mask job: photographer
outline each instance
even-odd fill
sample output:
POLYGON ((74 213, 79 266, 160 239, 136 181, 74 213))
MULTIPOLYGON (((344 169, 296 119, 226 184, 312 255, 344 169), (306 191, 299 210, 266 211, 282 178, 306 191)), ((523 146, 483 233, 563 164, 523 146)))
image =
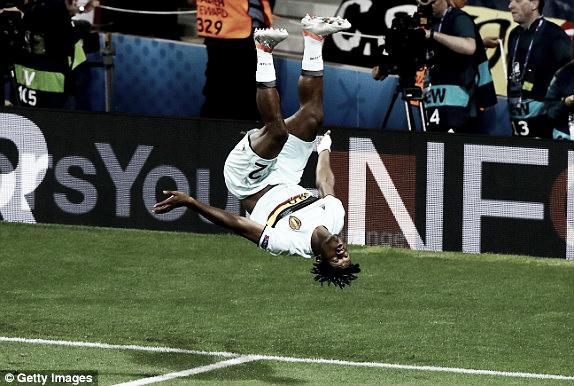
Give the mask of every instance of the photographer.
MULTIPOLYGON (((418 50, 423 45, 426 54, 425 63, 426 67, 423 88, 423 95, 426 113, 426 127, 428 131, 471 133, 477 133, 477 119, 480 110, 495 105, 497 100, 484 46, 478 30, 471 17, 459 8, 451 6, 447 0, 417 0, 419 7, 418 13, 425 15, 430 13, 431 22, 419 26, 413 30, 405 31, 413 34, 423 28, 422 41, 404 48, 408 50, 418 50)), ((374 79, 383 79, 386 75, 384 65, 373 68, 372 74, 374 79)), ((397 63, 399 75, 404 63, 397 63)), ((420 21, 427 18, 419 15, 420 21)), ((416 68, 423 66, 417 63, 416 68)))
POLYGON ((477 120, 480 109, 488 108, 494 105, 497 101, 483 41, 473 20, 467 13, 458 8, 452 6, 445 0, 431 0, 433 18, 435 22, 433 26, 425 31, 425 38, 430 42, 429 46, 432 56, 429 60, 425 97, 429 131, 477 133, 477 120))
POLYGON ((52 108, 75 108, 75 95, 78 89, 87 82, 85 67, 86 57, 81 44, 79 33, 72 20, 66 2, 62 0, 29 0, 26 5, 22 21, 22 49, 15 61, 15 72, 18 91, 19 104, 25 106, 52 108))
POLYGON ((274 4, 274 0, 255 0, 217 1, 197 0, 197 21, 198 35, 203 38, 208 57, 205 75, 206 79, 202 92, 205 98, 201 111, 201 117, 208 118, 216 118, 250 120, 261 120, 255 101, 256 90, 253 69, 257 62, 257 56, 253 40, 253 29, 271 27, 273 23, 272 8, 274 4), (229 75, 231 67, 233 75, 229 75))

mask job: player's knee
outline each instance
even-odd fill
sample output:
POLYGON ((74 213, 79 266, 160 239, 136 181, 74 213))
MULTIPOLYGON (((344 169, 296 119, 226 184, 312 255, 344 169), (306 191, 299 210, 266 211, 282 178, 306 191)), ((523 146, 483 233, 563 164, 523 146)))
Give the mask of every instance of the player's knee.
POLYGON ((266 125, 267 131, 267 135, 270 136, 274 143, 283 144, 288 140, 289 132, 283 121, 272 124, 266 125))
POLYGON ((322 108, 313 108, 310 112, 307 117, 309 126, 312 127, 319 128, 322 126, 324 118, 324 114, 322 108))

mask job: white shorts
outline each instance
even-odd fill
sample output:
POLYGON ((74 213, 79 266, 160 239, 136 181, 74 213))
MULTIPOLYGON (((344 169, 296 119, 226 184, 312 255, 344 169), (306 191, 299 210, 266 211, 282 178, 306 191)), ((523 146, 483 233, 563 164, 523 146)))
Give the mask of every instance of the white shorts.
POLYGON ((259 129, 253 129, 248 132, 229 154, 224 164, 224 176, 227 189, 240 200, 244 199, 260 191, 269 185, 288 184, 298 184, 301 179, 303 172, 314 147, 314 142, 306 142, 291 134, 280 153, 275 159, 263 159, 255 153, 250 145, 249 136, 259 129))

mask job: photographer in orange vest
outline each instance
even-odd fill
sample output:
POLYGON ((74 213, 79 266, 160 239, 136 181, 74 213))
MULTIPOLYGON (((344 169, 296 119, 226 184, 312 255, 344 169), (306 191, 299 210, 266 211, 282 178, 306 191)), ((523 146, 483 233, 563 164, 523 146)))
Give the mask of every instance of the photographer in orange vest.
POLYGON ((206 72, 206 81, 203 91, 205 100, 201 113, 201 117, 249 120, 261 120, 255 101, 256 90, 255 86, 254 69, 257 63, 257 59, 253 36, 253 29, 258 28, 267 28, 272 26, 272 0, 192 0, 196 2, 198 35, 204 38, 204 43, 207 49, 208 62, 206 72))

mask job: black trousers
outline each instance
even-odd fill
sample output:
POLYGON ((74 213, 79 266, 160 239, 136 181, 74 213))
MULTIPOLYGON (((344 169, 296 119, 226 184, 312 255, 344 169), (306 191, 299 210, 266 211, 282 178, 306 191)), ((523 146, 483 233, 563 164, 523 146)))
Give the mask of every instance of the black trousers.
POLYGON ((214 118, 248 120, 261 120, 256 103, 256 90, 255 75, 257 63, 256 50, 252 36, 244 39, 227 39, 205 38, 208 59, 206 73, 206 82, 202 92, 205 98, 201 113, 201 117, 214 118))

